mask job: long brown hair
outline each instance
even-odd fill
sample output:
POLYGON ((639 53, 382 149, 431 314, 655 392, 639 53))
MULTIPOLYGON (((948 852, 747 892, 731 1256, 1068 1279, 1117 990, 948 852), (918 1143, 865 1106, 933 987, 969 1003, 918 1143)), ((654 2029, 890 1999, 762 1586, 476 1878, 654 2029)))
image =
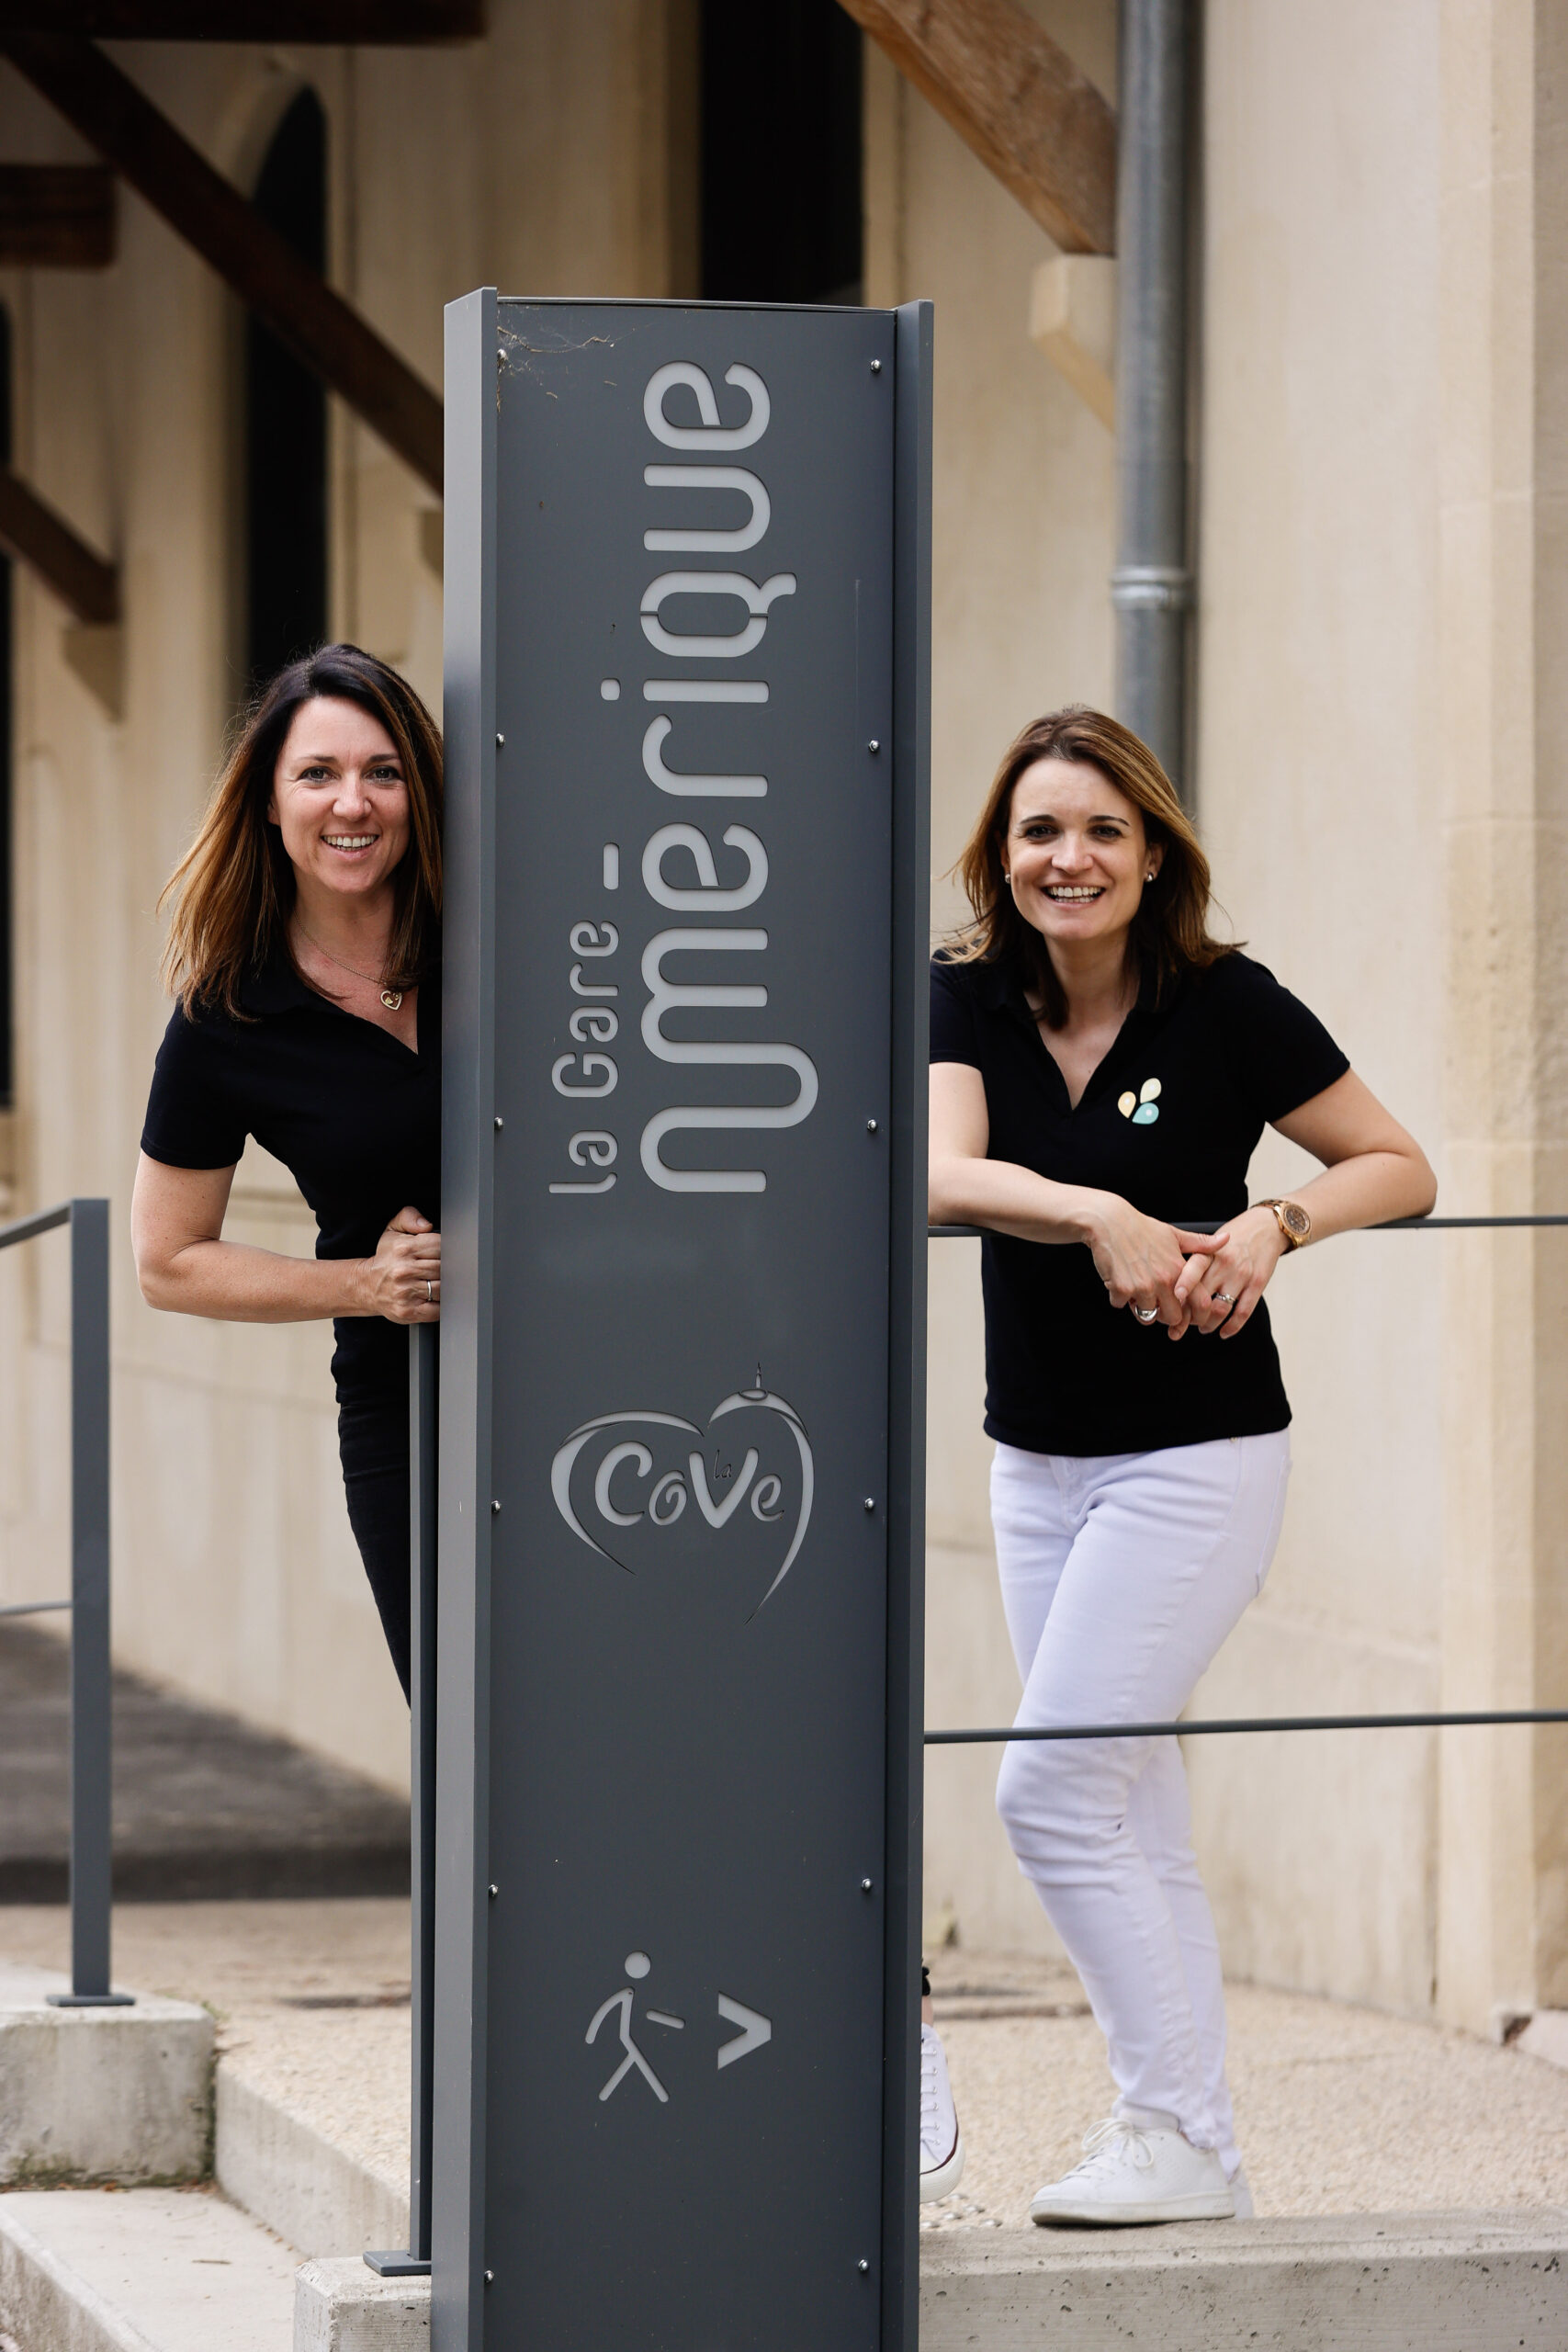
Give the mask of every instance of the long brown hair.
POLYGON ((443 758, 441 735, 415 690, 395 670, 355 646, 338 642, 288 664, 268 682, 241 716, 200 826, 159 898, 175 902, 162 969, 187 1015, 200 1003, 244 1019, 238 994, 246 975, 264 967, 277 942, 286 942, 296 894, 295 876, 277 827, 265 816, 279 756, 298 710, 319 695, 353 703, 385 727, 397 751, 408 790, 411 841, 393 875, 394 910, 387 986, 405 989, 417 985, 435 947, 442 897, 441 834, 443 758))
POLYGON ((1152 981, 1157 1001, 1184 972, 1205 969, 1235 949, 1213 938, 1207 928, 1211 881, 1208 859, 1165 771, 1149 748, 1118 720, 1084 706, 1070 706, 1029 723, 1014 739, 1002 758, 975 828, 955 866, 973 910, 973 919, 946 944, 942 954, 953 962, 1013 962, 1041 1000, 1047 1026, 1060 1029, 1068 1018, 1066 994, 1041 934, 1020 913, 1004 876, 1004 852, 1014 787, 1022 772, 1040 759, 1055 758, 1094 766, 1141 811, 1148 842, 1164 850, 1156 878, 1146 887, 1130 929, 1128 947, 1142 978, 1152 981))

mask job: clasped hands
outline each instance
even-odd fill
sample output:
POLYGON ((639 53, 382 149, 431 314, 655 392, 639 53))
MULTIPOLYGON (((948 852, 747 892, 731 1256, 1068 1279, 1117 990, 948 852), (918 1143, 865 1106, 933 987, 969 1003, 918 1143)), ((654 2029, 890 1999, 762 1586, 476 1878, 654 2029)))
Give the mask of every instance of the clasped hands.
POLYGON ((1234 1338, 1250 1318, 1286 1246, 1271 1210, 1250 1208, 1213 1236, 1190 1232, 1145 1216, 1116 1195, 1100 1195, 1086 1238, 1112 1307, 1134 1310, 1141 1321, 1164 1324, 1171 1340, 1179 1340, 1190 1328, 1234 1338))

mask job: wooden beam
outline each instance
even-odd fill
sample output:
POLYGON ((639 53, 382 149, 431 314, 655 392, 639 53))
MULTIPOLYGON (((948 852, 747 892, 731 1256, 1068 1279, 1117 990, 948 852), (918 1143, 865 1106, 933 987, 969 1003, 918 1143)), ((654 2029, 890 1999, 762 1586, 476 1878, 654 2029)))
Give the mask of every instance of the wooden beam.
POLYGON ((0 265, 101 269, 114 260, 116 246, 115 175, 105 166, 0 164, 0 265))
POLYGON ((242 300, 434 490, 442 488, 443 413, 441 400, 344 300, 333 291, 107 57, 86 40, 49 30, 0 30, 0 48, 86 141, 217 270, 242 300))
POLYGON ((229 41, 291 45, 320 44, 412 45, 480 39, 485 31, 484 0, 49 0, 45 8, 36 0, 0 0, 0 30, 27 30, 46 19, 51 30, 90 38, 229 41))
POLYGON ((110 626, 121 617, 118 570, 97 554, 9 468, 0 467, 0 549, 33 571, 79 621, 91 625, 110 626))
POLYGON ((1103 96, 1016 0, 840 0, 840 5, 943 117, 1037 222, 1066 252, 1109 254, 1115 250, 1116 117, 1103 96))

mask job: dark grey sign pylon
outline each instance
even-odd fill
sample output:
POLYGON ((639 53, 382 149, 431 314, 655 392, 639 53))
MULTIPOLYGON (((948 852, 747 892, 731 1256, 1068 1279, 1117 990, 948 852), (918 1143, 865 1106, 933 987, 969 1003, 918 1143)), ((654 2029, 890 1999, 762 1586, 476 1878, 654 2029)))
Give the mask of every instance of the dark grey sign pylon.
POLYGON ((915 2342, 925 1200, 930 312, 501 300, 486 290, 448 311, 446 594, 447 798, 434 2273, 434 2352, 890 2351, 915 2342))

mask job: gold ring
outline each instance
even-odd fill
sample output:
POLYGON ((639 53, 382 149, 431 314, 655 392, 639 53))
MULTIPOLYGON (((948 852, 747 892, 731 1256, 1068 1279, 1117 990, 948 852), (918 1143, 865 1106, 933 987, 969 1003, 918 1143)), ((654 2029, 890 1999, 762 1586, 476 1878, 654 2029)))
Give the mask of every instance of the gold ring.
POLYGON ((426 1277, 427 1303, 434 1304, 434 1296, 431 1280, 426 1277))

